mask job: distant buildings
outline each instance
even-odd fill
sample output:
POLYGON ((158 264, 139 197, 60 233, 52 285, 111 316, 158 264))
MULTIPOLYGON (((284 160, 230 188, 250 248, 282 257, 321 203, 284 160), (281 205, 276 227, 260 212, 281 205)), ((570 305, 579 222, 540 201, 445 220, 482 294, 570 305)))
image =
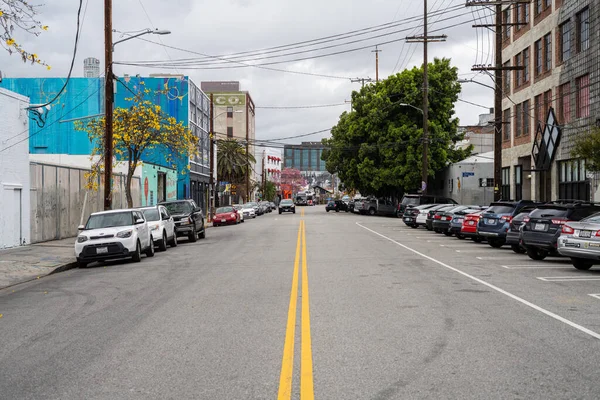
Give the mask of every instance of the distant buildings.
POLYGON ((86 58, 84 61, 84 77, 87 78, 98 78, 100 75, 100 60, 96 59, 97 58, 89 57, 91 58, 86 58))
POLYGON ((273 182, 279 190, 279 187, 283 162, 282 154, 280 149, 270 148, 257 148, 257 153, 255 157, 260 166, 261 175, 260 176, 260 180, 262 181, 264 175, 265 180, 273 182))
POLYGON ((320 186, 329 190, 335 190, 335 177, 326 170, 325 161, 321 160, 322 153, 325 148, 321 142, 303 142, 298 145, 284 145, 284 168, 291 168, 299 170, 304 178, 307 180, 308 187, 320 186))
POLYGON ((472 145, 473 145, 473 149, 472 154, 478 154, 493 151, 494 129, 493 123, 494 119, 493 108, 489 114, 481 114, 479 117, 479 125, 463 126, 458 126, 458 133, 462 133, 465 135, 464 139, 456 144, 456 148, 465 149, 472 145))

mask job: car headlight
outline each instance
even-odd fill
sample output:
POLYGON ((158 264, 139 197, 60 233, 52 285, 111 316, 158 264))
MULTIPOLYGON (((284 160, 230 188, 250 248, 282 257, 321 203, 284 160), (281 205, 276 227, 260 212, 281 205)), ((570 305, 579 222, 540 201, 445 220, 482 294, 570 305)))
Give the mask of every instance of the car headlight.
POLYGON ((131 230, 127 230, 119 232, 116 236, 119 238, 128 238, 132 236, 133 230, 129 229, 131 230))
POLYGON ((83 235, 81 235, 77 237, 77 242, 80 243, 86 242, 88 239, 88 237, 83 235))
POLYGON ((149 227, 151 231, 154 231, 159 229, 159 225, 157 224, 153 224, 155 225, 150 225, 149 227))

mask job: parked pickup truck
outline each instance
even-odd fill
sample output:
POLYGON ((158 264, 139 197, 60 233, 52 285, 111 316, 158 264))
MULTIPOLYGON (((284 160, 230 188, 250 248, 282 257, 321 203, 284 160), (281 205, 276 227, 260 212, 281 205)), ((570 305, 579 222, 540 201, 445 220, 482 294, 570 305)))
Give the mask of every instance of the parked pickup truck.
POLYGON ((361 207, 358 211, 362 214, 374 215, 397 216, 397 204, 391 200, 383 198, 377 199, 373 198, 369 198, 363 202, 361 207))

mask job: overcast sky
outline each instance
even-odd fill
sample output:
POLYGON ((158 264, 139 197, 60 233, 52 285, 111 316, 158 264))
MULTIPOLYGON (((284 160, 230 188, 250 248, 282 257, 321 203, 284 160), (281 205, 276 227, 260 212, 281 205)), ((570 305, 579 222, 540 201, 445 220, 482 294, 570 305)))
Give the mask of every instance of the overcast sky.
MULTIPOLYGON (((173 69, 160 64, 158 68, 119 65, 115 67, 115 74, 183 73, 198 82, 205 80, 239 80, 243 90, 248 90, 258 107, 279 106, 308 106, 344 103, 360 85, 341 78, 375 78, 375 45, 380 43, 380 80, 400 70, 423 64, 423 44, 406 44, 402 38, 422 34, 423 2, 418 0, 307 0, 303 1, 271 0, 113 0, 114 28, 122 33, 151 28, 165 29, 173 32, 167 36, 148 35, 144 38, 201 54, 221 55, 258 50, 321 38, 398 21, 398 23, 385 29, 330 42, 261 55, 265 58, 303 50, 300 54, 251 61, 262 56, 252 53, 239 60, 251 64, 285 61, 344 51, 345 53, 324 57, 273 64, 266 67, 290 71, 333 76, 323 77, 282 72, 251 67, 222 68, 241 65, 208 58, 212 65, 203 66, 220 69, 173 69), (370 47, 352 52, 348 50, 366 46, 370 47), (336 46, 326 49, 314 50, 326 46, 336 46)), ((493 84, 489 77, 471 72, 472 64, 493 63, 492 33, 472 28, 473 18, 485 17, 483 10, 464 7, 464 0, 429 0, 430 20, 430 35, 448 34, 447 42, 430 44, 430 57, 450 57, 463 78, 473 78, 487 85, 493 84)), ((52 70, 23 63, 15 56, 0 52, 0 69, 8 77, 46 77, 67 75, 72 56, 78 0, 49 0, 40 9, 39 19, 51 28, 38 38, 17 31, 15 38, 28 50, 37 54, 52 66, 52 70)), ((258 109, 256 116, 256 139, 268 139, 298 135, 331 128, 343 111, 350 108, 349 104, 335 107, 300 109, 258 109)), ((83 59, 89 57, 104 59, 103 0, 89 1, 83 22, 81 38, 75 63, 74 76, 83 76, 83 59)), ((134 39, 116 46, 114 61, 154 61, 158 64, 180 59, 198 59, 202 56, 134 39)), ((482 86, 466 82, 460 99, 487 107, 493 107, 493 91, 482 86)), ((477 124, 479 114, 487 112, 485 108, 458 101, 456 110, 462 124, 477 124)), ((324 133, 297 140, 317 140, 328 135, 324 133)), ((122 34, 114 33, 113 41, 120 39, 122 34)))

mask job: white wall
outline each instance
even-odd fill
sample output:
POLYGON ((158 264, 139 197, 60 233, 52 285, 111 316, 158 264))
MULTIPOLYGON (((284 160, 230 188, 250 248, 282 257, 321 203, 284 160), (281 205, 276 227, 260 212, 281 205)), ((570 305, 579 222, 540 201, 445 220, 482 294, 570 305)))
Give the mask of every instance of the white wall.
POLYGON ((0 135, 0 210, 0 248, 7 248, 30 243, 30 184, 29 161, 29 121, 25 108, 29 106, 29 99, 25 97, 4 89, 0 89, 0 135))

